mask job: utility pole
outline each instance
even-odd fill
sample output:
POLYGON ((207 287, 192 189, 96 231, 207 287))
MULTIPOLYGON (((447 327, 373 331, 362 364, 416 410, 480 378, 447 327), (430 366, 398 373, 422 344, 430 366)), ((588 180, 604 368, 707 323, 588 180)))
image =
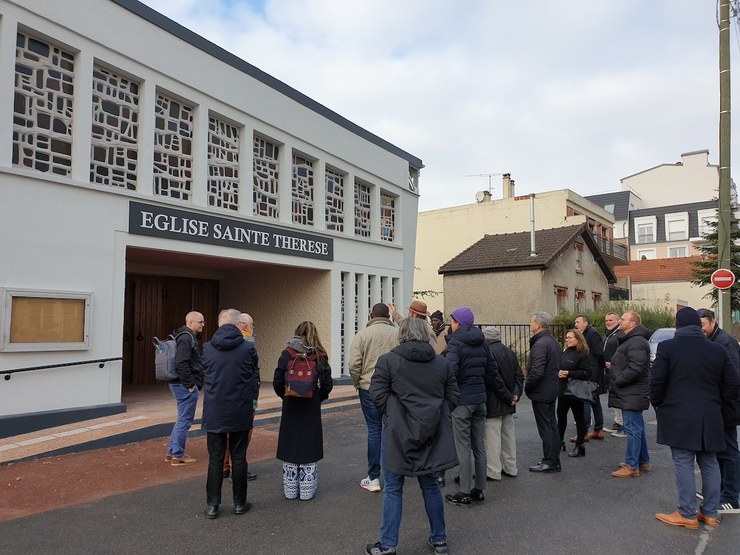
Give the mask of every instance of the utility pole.
MULTIPOLYGON (((719 198, 718 221, 718 269, 727 269, 732 271, 731 262, 731 205, 730 192, 731 176, 730 172, 731 166, 730 148, 731 144, 731 124, 730 37, 730 0, 720 0, 719 13, 719 49, 720 95, 719 145, 719 198)), ((718 315, 721 328, 730 331, 732 323, 731 314, 730 289, 718 290, 718 315)))

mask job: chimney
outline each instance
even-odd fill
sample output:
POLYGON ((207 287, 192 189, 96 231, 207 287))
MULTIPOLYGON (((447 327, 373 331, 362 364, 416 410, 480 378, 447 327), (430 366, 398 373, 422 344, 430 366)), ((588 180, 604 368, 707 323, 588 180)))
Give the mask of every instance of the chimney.
POLYGON ((504 199, 509 198, 513 198, 515 195, 515 182, 511 178, 511 176, 508 172, 503 175, 503 195, 502 195, 504 199))

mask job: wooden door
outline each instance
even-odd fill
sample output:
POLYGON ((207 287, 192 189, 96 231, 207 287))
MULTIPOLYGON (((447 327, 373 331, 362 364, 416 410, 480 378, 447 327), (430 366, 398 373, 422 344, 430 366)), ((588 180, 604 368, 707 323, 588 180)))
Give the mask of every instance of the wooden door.
POLYGON ((147 384, 156 383, 153 366, 154 352, 152 341, 153 336, 163 339, 183 325, 188 312, 195 310, 203 314, 206 324, 200 339, 201 343, 208 340, 217 326, 219 281, 163 276, 129 275, 126 281, 123 351, 124 355, 123 376, 123 384, 147 384))

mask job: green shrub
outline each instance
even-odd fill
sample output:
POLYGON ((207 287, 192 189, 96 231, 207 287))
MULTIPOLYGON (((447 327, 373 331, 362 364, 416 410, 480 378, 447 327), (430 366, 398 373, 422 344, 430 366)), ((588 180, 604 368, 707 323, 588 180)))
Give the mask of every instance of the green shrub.
POLYGON ((628 301, 611 301, 602 304, 596 309, 588 310, 578 313, 562 311, 553 318, 553 324, 573 326, 577 315, 582 314, 588 318, 593 326, 603 334, 605 330, 604 319, 607 312, 614 312, 620 316, 627 310, 632 310, 639 313, 641 317, 641 322, 651 333, 659 328, 674 327, 675 323, 675 311, 665 307, 649 306, 628 301))

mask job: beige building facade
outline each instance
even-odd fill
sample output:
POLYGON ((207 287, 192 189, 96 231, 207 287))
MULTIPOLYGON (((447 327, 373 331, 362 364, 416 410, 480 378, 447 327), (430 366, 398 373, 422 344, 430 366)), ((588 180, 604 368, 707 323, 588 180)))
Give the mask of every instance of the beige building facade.
MULTIPOLYGON (((419 213, 417 221, 416 254, 413 288, 416 295, 424 294, 424 299, 432 310, 455 305, 446 296, 444 281, 438 271, 441 266, 487 234, 496 234, 529 231, 532 226, 532 207, 534 203, 534 226, 537 230, 575 225, 585 223, 601 243, 611 244, 614 217, 599 206, 566 189, 542 193, 533 196, 511 196, 507 198, 492 200, 490 195, 480 195, 481 202, 419 213)), ((608 298, 608 287, 605 291, 605 298, 608 298)), ((504 185, 504 191, 512 189, 504 185)))

